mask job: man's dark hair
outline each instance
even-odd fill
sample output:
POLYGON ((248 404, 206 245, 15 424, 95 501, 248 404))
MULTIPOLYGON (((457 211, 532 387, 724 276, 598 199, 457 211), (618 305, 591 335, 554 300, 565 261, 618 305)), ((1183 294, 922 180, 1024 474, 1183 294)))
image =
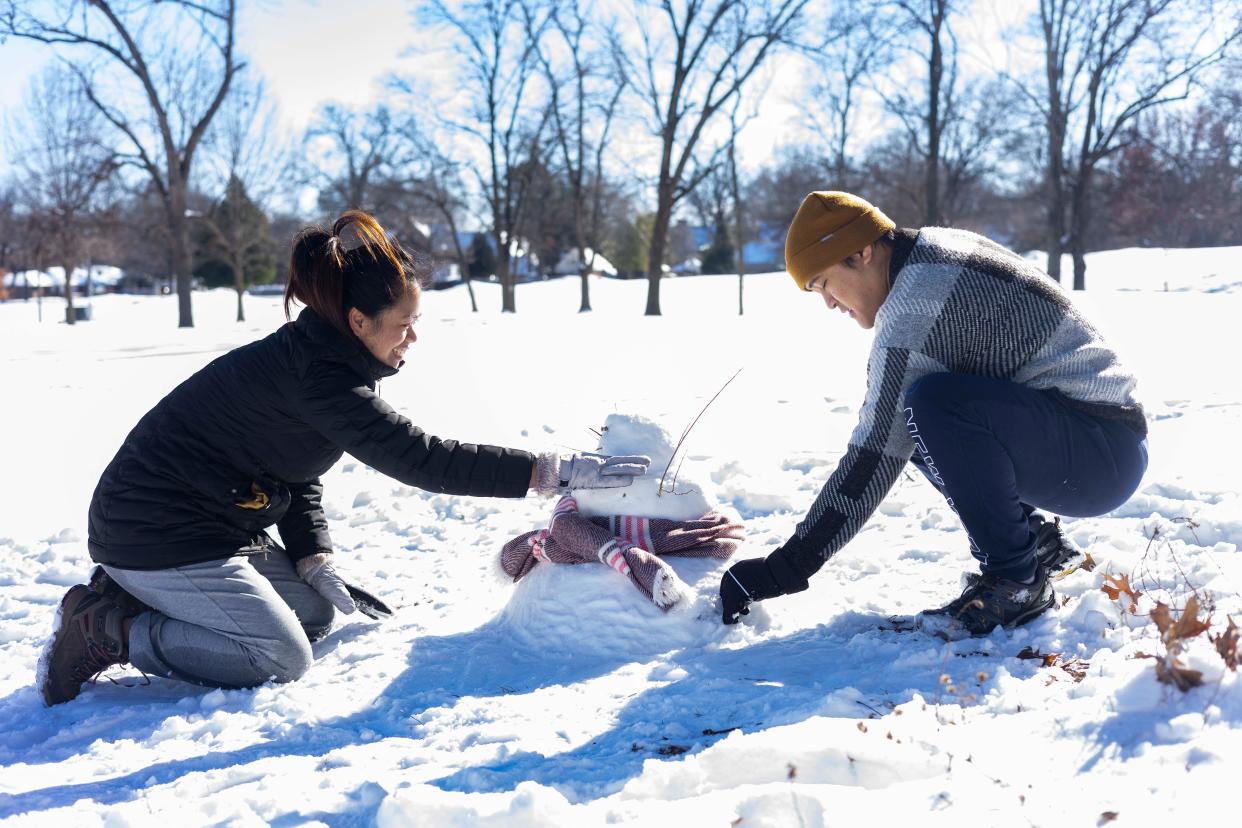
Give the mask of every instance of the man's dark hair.
MULTIPOLYGON (((894 248, 896 238, 895 229, 888 229, 872 244, 882 245, 890 251, 894 248)), ((856 269, 856 265, 853 261, 853 256, 858 254, 856 253, 843 260, 841 264, 847 268, 852 269, 856 269)))

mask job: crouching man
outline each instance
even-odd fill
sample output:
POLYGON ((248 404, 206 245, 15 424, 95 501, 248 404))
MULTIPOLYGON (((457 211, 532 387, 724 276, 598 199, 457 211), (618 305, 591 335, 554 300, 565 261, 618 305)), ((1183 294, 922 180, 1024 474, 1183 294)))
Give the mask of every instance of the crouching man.
POLYGON ((1147 465, 1146 421, 1133 392, 1137 381, 1058 284, 1032 264, 983 236, 948 228, 899 229, 878 208, 843 191, 808 194, 793 219, 786 241, 786 266, 800 289, 819 294, 828 308, 849 315, 861 328, 875 330, 867 371, 866 397, 844 456, 790 539, 766 558, 739 561, 724 574, 720 588, 724 624, 736 623, 752 602, 806 590, 809 578, 861 529, 910 461, 940 490, 961 519, 979 567, 957 599, 917 616, 920 627, 947 637, 979 635, 1029 622, 1054 604, 1052 581, 1077 567, 1083 557, 1037 509, 1054 515, 1096 516, 1117 508, 1136 491, 1147 465))

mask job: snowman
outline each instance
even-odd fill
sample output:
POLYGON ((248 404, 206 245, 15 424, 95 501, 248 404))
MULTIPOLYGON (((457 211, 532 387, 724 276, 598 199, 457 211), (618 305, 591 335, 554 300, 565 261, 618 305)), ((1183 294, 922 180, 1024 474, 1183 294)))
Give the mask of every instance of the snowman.
POLYGON ((663 558, 677 556, 724 559, 733 554, 742 536, 743 526, 735 519, 712 510, 701 484, 679 473, 675 444, 660 424, 639 415, 610 414, 600 430, 599 452, 609 455, 646 455, 652 459, 646 473, 624 488, 575 490, 558 500, 547 528, 527 532, 506 544, 501 554, 501 567, 516 582, 540 563, 579 564, 599 561, 620 573, 659 608, 666 611, 683 601, 691 592, 663 558))

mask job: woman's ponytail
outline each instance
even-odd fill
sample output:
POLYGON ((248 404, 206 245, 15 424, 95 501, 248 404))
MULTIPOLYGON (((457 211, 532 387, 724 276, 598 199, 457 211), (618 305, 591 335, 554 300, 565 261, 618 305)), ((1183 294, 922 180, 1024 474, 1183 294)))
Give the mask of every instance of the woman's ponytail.
POLYGON ((291 315, 291 303, 296 301, 310 308, 335 327, 348 333, 343 304, 343 284, 345 264, 339 238, 319 226, 304 228, 294 240, 287 283, 284 295, 284 310, 288 319, 291 315))
POLYGON ((356 307, 368 317, 375 317, 409 292, 418 290, 427 279, 428 264, 420 258, 416 259, 395 240, 390 238, 378 222, 366 212, 351 210, 344 213, 335 221, 330 231, 318 226, 304 228, 294 240, 284 300, 285 316, 290 319, 292 302, 296 301, 308 307, 347 337, 352 337, 347 315, 349 308, 356 307))

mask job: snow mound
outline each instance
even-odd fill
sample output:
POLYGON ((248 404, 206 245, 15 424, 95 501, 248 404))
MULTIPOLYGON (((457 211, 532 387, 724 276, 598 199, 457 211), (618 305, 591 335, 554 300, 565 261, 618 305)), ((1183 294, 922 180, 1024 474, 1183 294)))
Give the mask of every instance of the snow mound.
POLYGON ((652 603, 623 576, 607 567, 591 564, 538 566, 517 583, 512 597, 497 622, 509 629, 516 638, 541 650, 566 655, 595 656, 620 656, 640 660, 674 649, 704 643, 719 637, 722 631, 712 601, 724 562, 714 559, 681 559, 669 562, 676 568, 686 600, 667 612, 652 603))
POLYGON ((664 492, 660 490, 661 479, 674 454, 674 442, 666 430, 654 420, 638 415, 610 414, 601 429, 600 452, 612 455, 645 455, 651 458, 651 464, 646 474, 628 487, 616 489, 580 490, 574 492, 581 512, 587 516, 628 515, 684 521, 697 518, 711 510, 702 485, 693 478, 693 471, 682 468, 675 461, 664 483, 664 492))

